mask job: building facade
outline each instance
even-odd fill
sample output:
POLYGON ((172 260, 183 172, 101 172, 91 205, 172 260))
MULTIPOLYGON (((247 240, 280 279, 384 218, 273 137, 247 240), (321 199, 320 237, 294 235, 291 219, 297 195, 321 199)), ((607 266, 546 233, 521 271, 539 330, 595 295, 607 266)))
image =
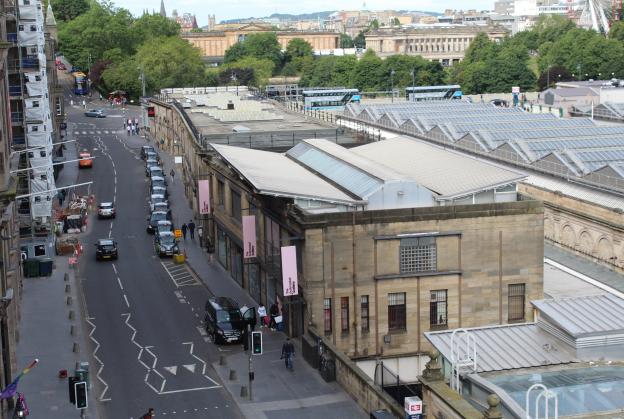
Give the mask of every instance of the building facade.
MULTIPOLYGON (((248 24, 217 31, 212 31, 197 33, 182 33, 181 36, 194 46, 200 49, 201 53, 208 61, 217 62, 223 61, 226 50, 238 42, 244 40, 249 34, 267 32, 273 32, 270 26, 254 24, 248 24)), ((289 41, 295 38, 301 38, 310 44, 315 51, 321 50, 334 49, 339 47, 340 34, 335 32, 277 31, 276 34, 281 47, 285 50, 289 41)))
POLYGON ((397 54, 418 55, 426 59, 440 62, 446 66, 451 66, 463 60, 466 51, 475 37, 480 33, 485 32, 490 39, 499 42, 507 36, 510 32, 501 27, 459 26, 434 26, 430 27, 420 27, 401 29, 371 31, 365 35, 366 47, 373 50, 377 55, 384 57, 397 54))

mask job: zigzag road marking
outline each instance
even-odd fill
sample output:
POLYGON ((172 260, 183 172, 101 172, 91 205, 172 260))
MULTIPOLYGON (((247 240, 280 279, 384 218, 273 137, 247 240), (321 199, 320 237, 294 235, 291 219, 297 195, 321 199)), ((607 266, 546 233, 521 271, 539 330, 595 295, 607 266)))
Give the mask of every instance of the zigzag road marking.
POLYGON ((111 398, 106 398, 104 397, 109 388, 108 384, 103 380, 101 376, 101 372, 103 371, 104 365, 100 358, 96 355, 100 347, 99 343, 93 336, 97 326, 91 321, 96 319, 94 318, 87 318, 86 321, 93 328, 89 334, 89 338, 94 342, 96 346, 93 352, 93 357, 100 365, 100 366, 96 374, 97 379, 104 385, 104 389, 99 397, 99 401, 105 402, 106 401, 111 401, 111 398))

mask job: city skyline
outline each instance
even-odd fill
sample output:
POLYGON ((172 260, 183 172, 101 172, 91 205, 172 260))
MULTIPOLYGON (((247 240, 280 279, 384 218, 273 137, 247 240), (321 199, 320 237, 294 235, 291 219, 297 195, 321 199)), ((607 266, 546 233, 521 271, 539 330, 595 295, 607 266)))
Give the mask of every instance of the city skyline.
MULTIPOLYGON (((185 0, 169 1, 165 0, 165 7, 168 17, 174 9, 180 14, 189 13, 196 15, 199 26, 206 26, 209 14, 215 14, 217 21, 240 18, 261 17, 268 16, 274 13, 297 14, 319 12, 329 10, 355 10, 363 8, 364 2, 367 10, 385 10, 389 9, 402 10, 415 10, 435 12, 442 12, 446 9, 468 9, 489 10, 493 8, 494 0, 449 0, 442 2, 431 0, 419 0, 415 1, 403 0, 396 0, 390 3, 380 0, 370 0, 366 1, 350 0, 341 3, 341 7, 337 8, 336 3, 330 0, 311 1, 307 0, 295 4, 285 0, 234 0, 219 4, 215 9, 201 0, 185 0)), ((114 2, 116 6, 128 9, 133 15, 138 16, 145 10, 159 12, 161 3, 157 0, 142 0, 138 1, 126 0, 118 0, 114 2)))

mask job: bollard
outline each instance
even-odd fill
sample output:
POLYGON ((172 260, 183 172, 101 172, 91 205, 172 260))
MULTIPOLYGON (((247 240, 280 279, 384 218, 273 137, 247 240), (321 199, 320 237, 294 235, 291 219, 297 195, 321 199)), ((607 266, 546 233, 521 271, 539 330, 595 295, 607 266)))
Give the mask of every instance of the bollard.
POLYGON ((240 397, 243 398, 248 398, 248 393, 247 386, 243 385, 241 387, 240 393, 240 397))
POLYGON ((66 301, 67 305, 72 305, 72 298, 71 296, 67 296, 67 300, 66 301))
POLYGON ((65 292, 68 293, 70 293, 70 284, 66 284, 65 288, 65 292))
POLYGON ((220 355, 219 361, 219 365, 223 366, 227 365, 227 363, 226 359, 224 355, 220 355))
POLYGON ((75 327, 76 326, 72 325, 70 327, 70 335, 73 336, 75 335, 75 327))
POLYGON ((70 274, 66 273, 64 275, 64 280, 65 282, 69 281, 69 275, 70 274))
POLYGON ((237 379, 237 377, 236 370, 230 369, 229 378, 230 381, 236 381, 237 379))
POLYGON ((79 353, 79 344, 76 342, 74 342, 73 345, 73 352, 75 353, 79 353))
POLYGON ((69 319, 72 320, 74 319, 74 312, 75 311, 71 310, 69 312, 69 319))

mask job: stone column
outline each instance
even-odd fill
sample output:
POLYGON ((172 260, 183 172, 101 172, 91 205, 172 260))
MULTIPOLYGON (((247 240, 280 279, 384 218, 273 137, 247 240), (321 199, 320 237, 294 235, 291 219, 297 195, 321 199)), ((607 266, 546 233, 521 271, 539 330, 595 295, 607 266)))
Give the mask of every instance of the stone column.
POLYGON ((499 408, 500 402, 500 398, 496 394, 492 394, 488 396, 487 401, 488 405, 488 409, 484 411, 483 416, 484 419, 503 419, 503 414, 499 408))

